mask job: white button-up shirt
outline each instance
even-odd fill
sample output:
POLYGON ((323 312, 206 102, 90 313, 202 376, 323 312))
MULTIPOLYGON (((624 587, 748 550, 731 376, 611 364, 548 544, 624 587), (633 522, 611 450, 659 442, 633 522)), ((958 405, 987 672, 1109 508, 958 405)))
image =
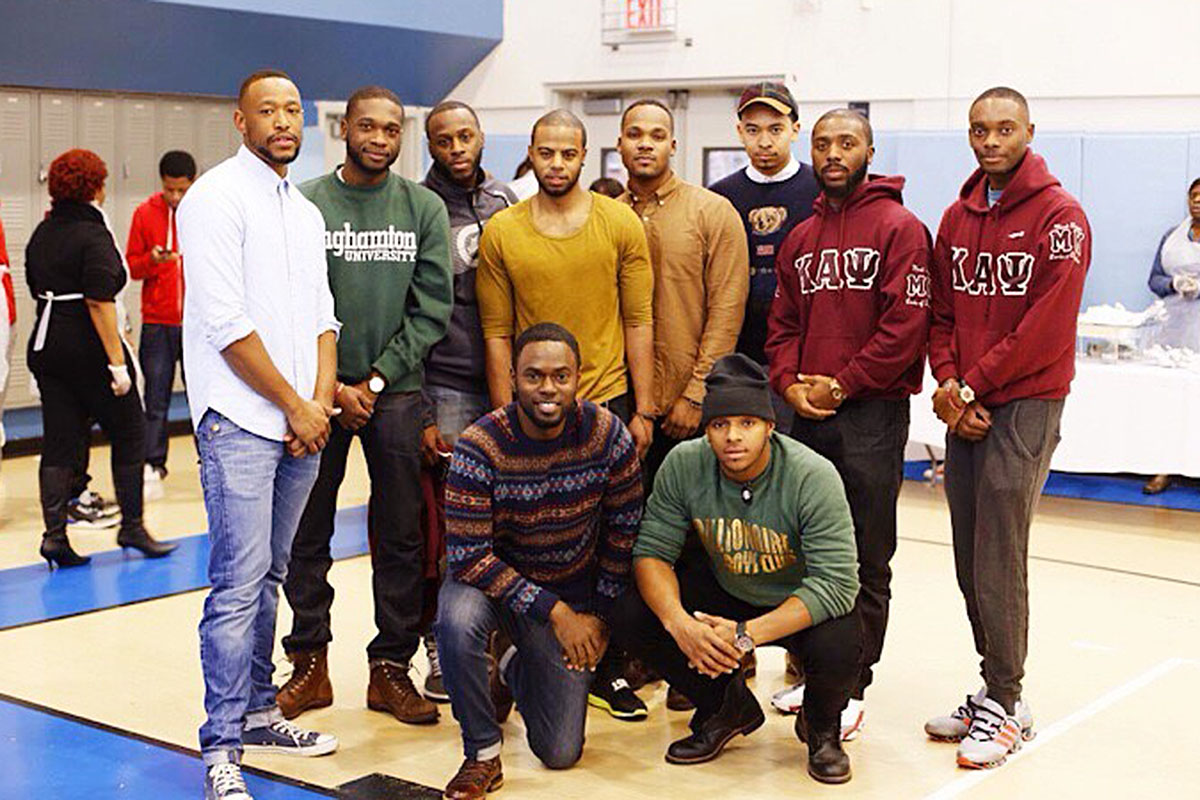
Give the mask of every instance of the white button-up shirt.
POLYGON ((251 433, 281 442, 288 428, 284 412, 238 377, 222 356, 223 349, 257 331, 273 364, 299 395, 310 399, 314 394, 318 363, 318 338, 323 332, 340 330, 328 281, 324 244, 325 225, 320 211, 292 184, 242 145, 236 154, 199 177, 178 208, 179 249, 188 254, 184 264, 186 288, 183 319, 183 345, 189 407, 194 426, 210 408, 251 433))

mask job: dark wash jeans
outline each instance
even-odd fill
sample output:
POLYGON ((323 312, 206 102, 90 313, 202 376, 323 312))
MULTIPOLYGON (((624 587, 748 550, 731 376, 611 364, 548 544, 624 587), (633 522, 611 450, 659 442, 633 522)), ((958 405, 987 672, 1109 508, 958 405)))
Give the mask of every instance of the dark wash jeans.
POLYGON ((142 328, 139 350, 139 359, 145 383, 146 450, 145 463, 158 467, 165 466, 168 450, 168 413, 176 363, 180 363, 182 372, 182 339, 180 326, 145 323, 142 328))
POLYGON ((440 591, 437 619, 434 626, 445 685, 451 699, 452 711, 461 728, 465 757, 474 759, 480 751, 500 743, 502 736, 489 690, 487 651, 490 633, 500 627, 510 636, 517 653, 506 665, 505 681, 511 689, 525 725, 531 750, 548 767, 559 770, 573 765, 581 756, 584 740, 588 693, 593 673, 568 670, 564 663, 562 648, 550 623, 512 612, 506 605, 496 602, 480 590, 447 577, 440 591))
POLYGON ((988 695, 1011 712, 1021 695, 1028 636, 1028 600, 1027 567, 1029 531, 1036 503, 1048 474, 1051 458, 1059 440, 1059 424, 1065 401, 1021 399, 991 409, 993 427, 981 442, 971 442, 948 432, 945 468, 945 489, 951 517, 957 578, 966 606, 988 695))
POLYGON ((371 484, 367 523, 372 563, 372 580, 377 634, 367 647, 368 658, 407 664, 417 649, 423 590, 423 538, 420 528, 421 490, 419 485, 421 420, 420 392, 383 394, 377 398, 373 415, 365 426, 352 434, 334 420, 330 439, 322 455, 321 468, 301 520, 293 545, 284 592, 294 613, 292 632, 282 640, 288 653, 321 649, 331 641, 330 614, 334 593, 327 579, 332 560, 330 549, 338 491, 344 477, 350 444, 355 435, 361 438, 371 484))
MULTIPOLYGON (((807 677, 804 705, 806 717, 815 726, 837 724, 857 674, 861 650, 858 626, 852 615, 831 619, 773 642, 758 642, 758 646, 770 644, 781 646, 802 660, 807 677)), ((682 692, 697 708, 694 724, 719 710, 731 675, 710 678, 689 668, 685 655, 654 613, 644 602, 636 587, 632 587, 618 600, 613 617, 613 637, 634 656, 658 670, 672 687, 682 692)), ((690 613, 698 610, 737 621, 749 620, 767 613, 771 608, 754 606, 727 593, 720 586, 707 562, 691 561, 676 566, 682 606, 690 613)))
POLYGON ((909 399, 853 399, 843 404, 835 415, 823 421, 811 420, 797 415, 793 423, 792 436, 832 462, 842 479, 854 524, 861 588, 855 604, 854 615, 860 626, 863 644, 863 659, 851 696, 860 700, 873 679, 872 668, 880 660, 886 631, 890 601, 891 561, 897 546, 897 501, 903 478, 903 456, 909 428, 909 399))

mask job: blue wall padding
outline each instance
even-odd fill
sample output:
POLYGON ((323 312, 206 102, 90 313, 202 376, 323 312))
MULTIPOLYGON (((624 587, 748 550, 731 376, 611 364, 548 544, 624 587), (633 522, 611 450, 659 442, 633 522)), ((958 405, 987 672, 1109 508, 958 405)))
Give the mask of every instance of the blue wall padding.
MULTIPOLYGON (((198 94, 233 96, 244 76, 261 67, 281 68, 292 74, 306 99, 346 98, 356 87, 369 83, 386 84, 410 104, 431 105, 438 101, 496 46, 502 37, 502 0, 468 0, 443 9, 447 19, 459 13, 476 15, 472 27, 484 35, 439 32, 401 25, 409 3, 394 3, 380 23, 361 23, 366 0, 350 3, 342 22, 150 0, 4 0, 0 23, 0 84, 69 89, 198 94)), ((415 3, 412 19, 419 26, 429 27, 428 2, 415 3)))

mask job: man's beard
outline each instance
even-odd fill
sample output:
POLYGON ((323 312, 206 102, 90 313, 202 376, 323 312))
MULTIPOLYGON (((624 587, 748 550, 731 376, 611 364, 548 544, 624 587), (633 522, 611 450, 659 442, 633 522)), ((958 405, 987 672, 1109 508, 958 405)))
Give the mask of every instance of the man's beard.
POLYGON ((564 196, 572 191, 577 185, 582 172, 576 174, 572 180, 571 180, 560 189, 552 189, 546 186, 542 181, 541 177, 536 175, 536 170, 535 174, 539 187, 540 191, 550 196, 564 196))
MULTIPOLYGON (((453 182, 456 182, 455 174, 449 167, 435 158, 433 160, 434 167, 439 170, 445 177, 453 182)), ((482 147, 472 163, 472 167, 469 175, 474 179, 480 172, 483 155, 482 147)))
POLYGON ((827 196, 839 199, 843 199, 851 194, 863 181, 867 175, 869 166, 865 161, 861 167, 849 176, 844 188, 833 190, 826 186, 819 172, 815 174, 816 180, 820 188, 827 196))
POLYGON ((551 421, 539 416, 536 410, 537 401, 536 397, 529 398, 518 396, 517 400, 526 418, 538 428, 548 430, 558 426, 566 420, 567 416, 575 407, 576 401, 560 404, 558 417, 551 421))
POLYGON ((374 176, 379 175, 388 171, 393 163, 398 159, 399 151, 390 158, 382 168, 378 168, 365 164, 356 150, 352 148, 348 145, 346 149, 347 158, 354 163, 357 168, 365 174, 374 176))
POLYGON ((275 156, 271 153, 268 145, 264 144, 255 144, 254 149, 264 160, 271 164, 286 165, 292 163, 299 156, 300 150, 300 143, 298 142, 295 150, 290 156, 282 157, 275 156))

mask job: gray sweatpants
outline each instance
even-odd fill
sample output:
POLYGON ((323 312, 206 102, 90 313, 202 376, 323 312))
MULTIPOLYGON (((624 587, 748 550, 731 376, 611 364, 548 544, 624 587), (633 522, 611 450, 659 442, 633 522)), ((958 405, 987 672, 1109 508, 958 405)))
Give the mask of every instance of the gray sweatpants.
POLYGON ((988 696, 1003 705, 1011 714, 1021 693, 1028 634, 1027 564, 1029 531, 1035 505, 1047 477, 1051 457, 1059 440, 1059 424, 1064 401, 1023 399, 992 408, 992 428, 981 442, 971 442, 953 434, 947 434, 945 488, 951 516, 957 579, 965 600, 988 696))

